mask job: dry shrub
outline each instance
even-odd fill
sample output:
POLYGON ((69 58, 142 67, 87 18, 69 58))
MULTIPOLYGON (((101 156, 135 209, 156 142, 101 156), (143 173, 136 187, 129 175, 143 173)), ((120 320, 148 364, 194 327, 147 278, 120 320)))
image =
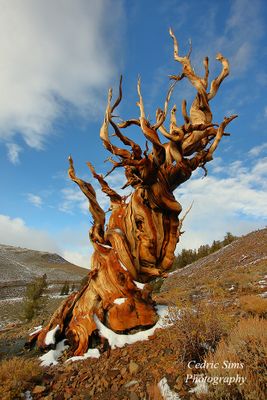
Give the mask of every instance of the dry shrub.
POLYGON ((200 303, 197 308, 185 308, 179 311, 175 311, 175 309, 170 309, 170 316, 174 324, 173 328, 175 335, 175 339, 178 343, 177 346, 180 350, 180 361, 188 362, 192 360, 201 361, 207 352, 215 349, 217 344, 223 336, 224 337, 233 325, 233 318, 224 312, 224 310, 217 306, 200 303))
POLYGON ((237 326, 232 331, 227 339, 220 342, 215 353, 209 353, 205 360, 208 363, 218 363, 220 368, 207 368, 209 376, 234 377, 239 376, 245 378, 245 382, 241 385, 240 383, 233 383, 229 385, 225 383, 220 383, 217 385, 210 385, 210 391, 208 398, 214 400, 231 400, 235 399, 246 400, 266 400, 266 394, 265 390, 267 381, 267 321, 257 317, 240 320, 237 326), (232 363, 233 368, 225 368, 225 362, 232 363))
POLYGON ((36 378, 41 375, 41 368, 37 360, 28 360, 21 358, 15 357, 8 360, 3 360, 0 364, 0 386, 1 400, 11 400, 18 397, 22 392, 26 391, 30 383, 36 378))
POLYGON ((257 295, 247 295, 239 298, 239 303, 242 310, 254 316, 266 317, 267 313, 267 299, 261 297, 257 295))

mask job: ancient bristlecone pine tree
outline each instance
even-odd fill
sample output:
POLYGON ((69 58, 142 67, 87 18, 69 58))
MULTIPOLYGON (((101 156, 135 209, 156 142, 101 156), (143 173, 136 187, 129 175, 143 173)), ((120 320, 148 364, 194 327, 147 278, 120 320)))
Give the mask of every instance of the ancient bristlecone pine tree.
POLYGON ((229 72, 228 60, 218 53, 217 58, 222 64, 221 74, 209 84, 208 57, 203 62, 205 72, 203 78, 197 75, 191 65, 190 53, 186 56, 179 55, 178 44, 173 32, 169 30, 174 46, 174 60, 182 65, 182 74, 171 76, 172 84, 167 94, 164 109, 157 109, 154 123, 147 120, 139 79, 137 85, 139 118, 131 119, 121 123, 115 123, 113 114, 122 99, 122 86, 120 81, 119 96, 112 105, 112 91, 109 90, 106 110, 103 124, 100 131, 100 137, 105 147, 118 160, 109 159, 113 165, 111 172, 118 167, 124 168, 127 181, 124 187, 131 186, 133 190, 130 197, 122 196, 109 187, 103 176, 96 173, 92 165, 88 164, 94 178, 98 180, 103 192, 109 197, 111 214, 107 225, 105 225, 105 213, 98 203, 95 191, 90 183, 85 182, 76 176, 72 160, 70 156, 69 176, 79 187, 88 199, 90 212, 93 218, 93 225, 90 231, 90 237, 94 250, 91 261, 91 267, 86 285, 78 292, 71 294, 53 315, 48 325, 30 339, 32 345, 37 341, 39 348, 47 348, 46 334, 50 331, 56 329, 56 341, 67 338, 74 355, 82 355, 90 347, 100 342, 96 322, 97 318, 116 333, 131 333, 132 329, 145 329, 154 325, 158 318, 155 307, 150 295, 149 285, 142 286, 138 283, 147 283, 156 277, 164 277, 173 264, 175 248, 180 236, 182 220, 178 218, 182 208, 172 192, 184 182, 188 180, 195 169, 201 167, 206 171, 205 164, 213 159, 213 154, 225 132, 225 128, 236 116, 227 117, 219 124, 213 123, 209 102, 216 94, 220 85, 229 72), (185 99, 181 108, 184 124, 178 125, 176 117, 176 104, 171 108, 169 129, 165 124, 170 100, 176 83, 186 77, 198 92, 188 113, 185 99), (131 125, 139 127, 147 142, 146 150, 142 150, 139 145, 122 133, 131 125), (127 147, 120 148, 110 142, 109 127, 119 140, 127 147), (163 143, 159 134, 167 140, 163 143), (152 146, 149 152, 148 142, 152 146))

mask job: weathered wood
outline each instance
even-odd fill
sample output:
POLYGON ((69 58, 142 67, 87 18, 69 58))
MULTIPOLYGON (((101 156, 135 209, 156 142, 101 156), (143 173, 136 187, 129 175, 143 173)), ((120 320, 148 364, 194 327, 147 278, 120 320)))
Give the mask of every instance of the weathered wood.
POLYGON ((137 282, 147 283, 157 277, 166 275, 174 260, 174 252, 179 238, 184 217, 178 220, 182 208, 172 193, 177 187, 190 178, 192 171, 199 167, 206 169, 205 164, 212 160, 213 154, 224 134, 224 129, 237 115, 226 118, 221 124, 213 123, 209 102, 217 93, 220 85, 229 72, 229 62, 220 54, 216 57, 222 64, 222 73, 212 81, 208 92, 208 57, 203 60, 205 72, 203 79, 195 74, 190 61, 191 47, 189 54, 183 57, 179 56, 178 43, 171 29, 170 34, 174 43, 174 59, 182 65, 182 74, 171 76, 175 83, 184 78, 188 79, 197 91, 188 115, 186 101, 182 102, 183 125, 178 127, 175 104, 170 113, 170 125, 168 130, 164 125, 175 84, 171 85, 167 93, 164 108, 156 110, 156 120, 153 125, 146 117, 140 78, 137 85, 139 117, 117 124, 114 120, 113 112, 122 100, 122 80, 120 80, 119 95, 112 106, 112 89, 109 90, 106 110, 100 134, 104 147, 113 155, 117 157, 117 161, 110 159, 113 165, 111 172, 116 168, 124 168, 127 181, 124 187, 131 186, 134 190, 129 198, 121 196, 110 187, 102 175, 97 174, 92 165, 88 163, 93 176, 100 184, 102 191, 109 197, 111 214, 107 225, 105 225, 105 213, 98 203, 95 190, 91 184, 77 178, 71 157, 70 158, 69 176, 79 187, 88 199, 90 212, 93 217, 93 225, 90 231, 90 238, 94 248, 87 284, 78 292, 71 295, 54 314, 46 327, 29 339, 32 344, 36 341, 40 348, 48 347, 45 340, 47 332, 57 327, 56 340, 67 338, 75 355, 80 355, 86 352, 89 346, 97 344, 97 329, 94 316, 116 332, 129 332, 133 329, 144 329, 155 324, 157 320, 155 305, 151 299, 149 285, 142 288, 137 282), (147 146, 143 152, 140 146, 120 131, 132 125, 137 125, 152 147, 152 151, 147 146), (117 147, 111 143, 109 131, 110 126, 118 139, 129 149, 117 147), (160 134, 169 141, 162 143, 160 134))

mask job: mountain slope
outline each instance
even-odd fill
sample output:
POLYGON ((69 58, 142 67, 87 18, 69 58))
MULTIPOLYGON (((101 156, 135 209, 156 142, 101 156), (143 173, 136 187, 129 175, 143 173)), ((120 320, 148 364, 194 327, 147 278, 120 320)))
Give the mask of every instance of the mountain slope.
POLYGON ((215 295, 216 297, 226 295, 238 295, 250 293, 261 294, 265 293, 267 284, 267 228, 250 233, 240 238, 214 253, 207 256, 183 268, 170 273, 168 277, 163 283, 159 297, 171 298, 174 293, 182 300, 183 294, 191 300, 205 297, 209 298, 215 295))
POLYGON ((33 278, 45 274, 47 274, 48 281, 69 280, 79 280, 87 274, 88 270, 77 266, 70 263, 58 255, 46 252, 42 252, 23 248, 4 245, 0 245, 0 277, 1 283, 19 283, 23 282, 24 283, 29 282, 33 278))
POLYGON ((78 286, 82 278, 88 274, 88 270, 70 263, 57 254, 32 250, 23 248, 4 245, 0 245, 0 298, 3 300, 11 298, 18 298, 18 300, 24 295, 25 291, 26 285, 35 278, 46 274, 49 287, 49 291, 51 294, 60 292, 60 288, 63 282, 67 281, 73 283, 77 282, 78 286))

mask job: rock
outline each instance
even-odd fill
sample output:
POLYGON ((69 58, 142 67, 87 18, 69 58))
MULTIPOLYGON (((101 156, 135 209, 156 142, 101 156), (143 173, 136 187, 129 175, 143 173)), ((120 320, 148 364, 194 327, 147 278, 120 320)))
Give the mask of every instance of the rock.
POLYGON ((118 390, 118 386, 115 382, 111 387, 111 391, 113 392, 117 392, 118 390))
POLYGON ((131 392, 129 396, 129 400, 139 400, 139 396, 134 392, 131 392))
POLYGON ((168 348, 164 350, 164 354, 167 355, 169 355, 173 353, 173 350, 169 348, 168 348))
POLYGON ((136 380, 132 380, 128 382, 124 385, 126 388, 128 388, 138 383, 138 381, 136 380))
POLYGON ((131 375, 132 373, 132 375, 137 373, 139 368, 138 364, 133 361, 130 361, 129 366, 129 371, 131 375))
POLYGON ((115 378, 120 373, 119 369, 111 369, 113 370, 108 370, 107 373, 107 375, 111 377, 111 378, 115 378))
POLYGON ((51 394, 47 395, 49 396, 42 397, 43 400, 53 400, 53 395, 51 394))
POLYGON ((34 387, 32 391, 33 394, 38 394, 43 392, 47 389, 46 388, 45 386, 38 385, 34 387))

